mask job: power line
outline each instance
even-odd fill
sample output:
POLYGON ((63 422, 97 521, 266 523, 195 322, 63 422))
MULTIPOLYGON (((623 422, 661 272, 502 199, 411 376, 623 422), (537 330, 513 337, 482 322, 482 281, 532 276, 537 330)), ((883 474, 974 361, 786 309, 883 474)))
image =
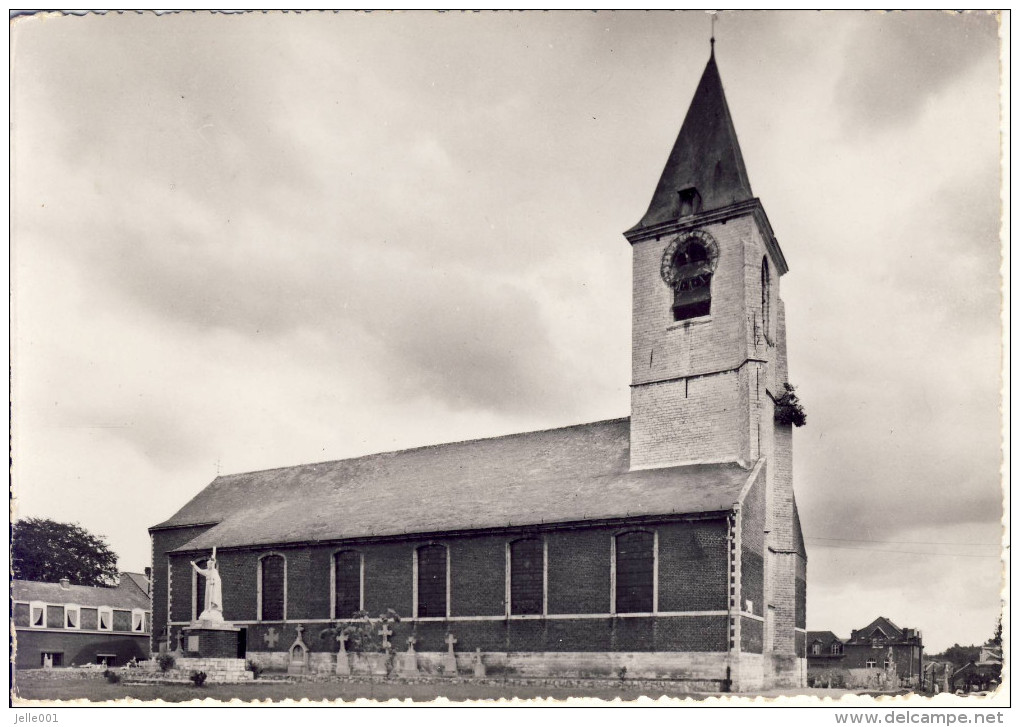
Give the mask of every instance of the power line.
POLYGON ((838 541, 843 542, 861 542, 891 544, 916 544, 927 545, 980 546, 1000 546, 1000 543, 972 543, 950 542, 924 541, 891 541, 867 539, 833 538, 829 538, 817 536, 805 536, 805 539, 810 540, 838 541))
POLYGON ((862 551, 907 554, 917 555, 936 556, 968 557, 977 558, 1000 558, 1000 555, 990 555, 940 552, 930 551, 910 551, 890 549, 865 548, 848 546, 828 545, 820 545, 819 547, 830 549, 838 549, 862 551))

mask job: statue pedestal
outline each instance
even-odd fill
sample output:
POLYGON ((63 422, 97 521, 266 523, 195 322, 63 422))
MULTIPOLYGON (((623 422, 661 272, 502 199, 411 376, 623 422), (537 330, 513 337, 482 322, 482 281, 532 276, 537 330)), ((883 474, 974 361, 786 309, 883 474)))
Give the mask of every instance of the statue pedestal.
POLYGON ((239 654, 240 634, 241 629, 223 621, 198 620, 185 629, 185 648, 187 657, 243 659, 245 654, 239 654))

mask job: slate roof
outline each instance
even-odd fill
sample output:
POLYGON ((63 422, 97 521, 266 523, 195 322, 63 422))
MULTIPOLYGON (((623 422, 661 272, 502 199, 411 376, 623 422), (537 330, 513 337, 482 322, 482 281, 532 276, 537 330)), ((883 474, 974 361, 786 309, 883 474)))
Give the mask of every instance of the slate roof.
POLYGON ((888 619, 880 616, 863 628, 855 630, 854 636, 852 634, 851 640, 857 643, 866 642, 870 641, 875 630, 878 629, 884 634, 886 639, 890 641, 894 641, 903 637, 903 630, 901 629, 888 619))
POLYGON ((149 582, 145 575, 140 573, 126 572, 121 574, 122 583, 125 578, 135 585, 144 594, 148 597, 149 591, 149 582))
POLYGON ((325 541, 377 536, 457 531, 560 522, 574 522, 635 516, 718 512, 732 509, 750 472, 735 463, 629 471, 629 418, 549 430, 391 452, 344 460, 218 477, 175 515, 153 529, 212 523, 218 524, 178 549, 182 551, 264 544, 325 541))
POLYGON ((754 199, 713 52, 705 68, 690 106, 645 215, 631 231, 677 219, 680 211, 680 190, 690 187, 696 188, 701 198, 701 211, 708 211, 754 199))
POLYGON ((142 591, 125 574, 121 574, 120 585, 113 587, 95 587, 72 585, 65 589, 58 583, 17 580, 11 580, 13 601, 39 601, 52 604, 68 603, 88 607, 108 606, 112 608, 128 610, 138 608, 149 610, 151 606, 150 598, 142 591))
POLYGON ((838 642, 843 643, 843 640, 830 631, 808 631, 806 635, 807 644, 809 645, 817 641, 821 642, 826 649, 834 642, 838 642))

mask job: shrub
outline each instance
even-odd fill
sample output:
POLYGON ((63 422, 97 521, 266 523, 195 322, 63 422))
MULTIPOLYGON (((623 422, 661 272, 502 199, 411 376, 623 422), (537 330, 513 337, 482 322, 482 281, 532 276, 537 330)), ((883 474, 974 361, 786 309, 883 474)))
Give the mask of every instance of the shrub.
POLYGON ((795 388, 788 383, 783 383, 784 392, 779 398, 775 399, 775 413, 774 417, 775 421, 781 424, 791 424, 798 427, 803 427, 806 423, 806 414, 802 405, 795 392, 795 388))
POLYGON ((118 684, 121 680, 121 676, 115 672, 107 668, 103 673, 103 675, 109 683, 114 684, 118 684))
POLYGON ((253 672, 253 679, 258 679, 264 670, 264 666, 259 662, 253 659, 249 659, 246 663, 246 670, 253 672))
POLYGON ((157 658, 157 662, 161 672, 165 673, 174 667, 175 663, 175 658, 173 654, 167 653, 161 653, 157 658))
POLYGON ((193 683, 195 687, 202 687, 207 679, 207 674, 203 671, 193 671, 189 676, 189 678, 193 683))
POLYGON ((388 643, 388 648, 383 649, 378 632, 383 626, 400 622, 400 616, 391 608, 374 620, 370 618, 367 611, 359 611, 353 614, 352 622, 344 625, 333 624, 319 632, 320 639, 336 640, 342 633, 348 636, 346 651, 354 653, 369 653, 380 652, 391 653, 394 647, 392 641, 388 643))
POLYGON ((628 671, 626 666, 622 666, 617 669, 617 674, 618 678, 622 681, 627 678, 627 671, 628 671))

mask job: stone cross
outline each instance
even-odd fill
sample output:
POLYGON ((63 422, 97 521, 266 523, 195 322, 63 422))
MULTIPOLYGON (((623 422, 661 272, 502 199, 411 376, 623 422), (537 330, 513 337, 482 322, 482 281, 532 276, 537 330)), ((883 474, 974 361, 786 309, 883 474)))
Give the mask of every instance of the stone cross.
POLYGON ((342 632, 336 636, 336 639, 339 644, 339 654, 346 654, 346 643, 349 638, 349 634, 342 632))
POLYGON ((448 646, 449 653, 452 654, 454 653, 454 644, 456 644, 457 640, 452 633, 448 633, 445 641, 448 646))
POLYGON ((383 624, 382 627, 378 633, 382 638, 382 648, 385 649, 390 646, 388 639, 389 636, 393 634, 392 630, 390 630, 387 624, 383 624))
POLYGON ((414 645, 416 644, 417 640, 415 636, 411 634, 406 640, 408 647, 408 653, 414 653, 414 645))
POLYGON ((280 635, 276 631, 274 627, 271 627, 268 632, 264 636, 264 640, 269 647, 271 648, 275 647, 279 639, 280 635))

